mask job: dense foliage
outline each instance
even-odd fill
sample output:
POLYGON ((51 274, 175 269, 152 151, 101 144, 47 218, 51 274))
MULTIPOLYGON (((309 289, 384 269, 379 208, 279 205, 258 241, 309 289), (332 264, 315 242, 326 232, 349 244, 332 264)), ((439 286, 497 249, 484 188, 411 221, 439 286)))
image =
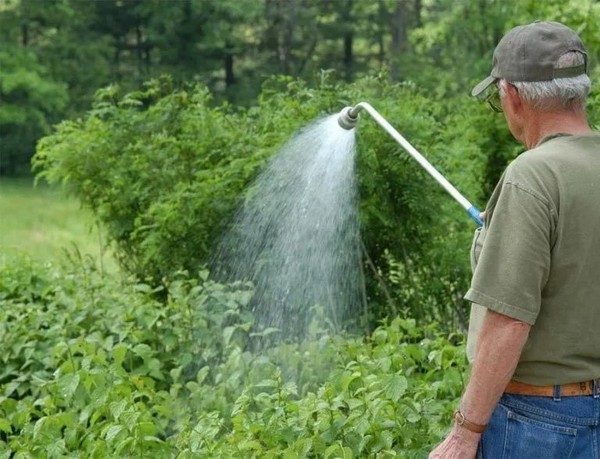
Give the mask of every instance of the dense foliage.
MULTIPOLYGON (((243 196, 245 188, 261 166, 294 131, 317 116, 336 112, 351 101, 370 100, 475 201, 483 202, 483 190, 496 180, 493 161, 505 164, 512 147, 500 121, 477 102, 466 100, 461 105, 472 114, 452 113, 410 84, 387 84, 385 76, 363 79, 349 86, 330 82, 325 75, 320 87, 311 90, 301 82, 284 78, 271 81, 266 87, 257 107, 245 110, 210 106, 210 94, 201 87, 173 91, 169 78, 149 82, 143 91, 121 95, 115 86, 99 91, 95 104, 86 119, 62 122, 55 133, 41 140, 35 160, 43 178, 63 182, 96 214, 106 227, 122 266, 142 279, 149 277, 156 282, 182 268, 194 272, 203 266, 243 196), (494 145, 489 144, 493 137, 502 139, 494 145)), ((471 225, 460 207, 449 200, 406 154, 373 123, 365 120, 359 130, 359 168, 362 230, 365 245, 375 265, 383 269, 383 278, 394 265, 393 281, 401 292, 405 281, 422 290, 410 298, 394 295, 383 310, 372 309, 376 318, 398 312, 398 308, 409 308, 423 318, 461 309, 460 291, 468 275, 466 247, 471 225), (399 268, 398 261, 406 266, 417 259, 436 259, 439 263, 419 263, 431 272, 421 273, 399 268), (447 256, 449 243, 462 257, 447 256)), ((369 269, 372 296, 381 293, 380 275, 369 269)))
MULTIPOLYGON (((237 109, 226 104, 212 107, 210 93, 201 85, 177 90, 168 77, 149 81, 142 90, 123 95, 115 85, 98 91, 94 105, 85 118, 61 123, 54 134, 41 139, 34 162, 42 178, 66 184, 94 213, 105 226, 122 267, 153 284, 183 268, 193 273, 205 266, 251 179, 293 132, 316 117, 338 112, 345 105, 367 99, 391 121, 416 147, 474 203, 483 206, 504 167, 520 150, 507 131, 503 117, 491 112, 484 103, 466 98, 453 99, 448 103, 437 101, 413 84, 389 84, 385 73, 376 78, 363 78, 350 85, 333 82, 325 72, 317 88, 309 88, 303 82, 283 77, 268 81, 256 107, 237 109)), ((362 235, 367 253, 373 262, 365 265, 370 296, 375 300, 371 309, 372 320, 405 310, 413 317, 430 320, 442 318, 450 327, 467 323, 463 299, 470 273, 467 251, 473 226, 462 209, 389 137, 381 134, 381 128, 365 117, 358 129, 358 166, 362 235)), ((589 110, 595 118, 599 99, 595 93, 589 110)))
POLYGON ((465 360, 460 336, 445 336, 433 327, 398 318, 377 328, 369 339, 327 335, 315 325, 304 344, 283 344, 257 355, 247 347, 253 336, 252 317, 245 309, 250 293, 247 286, 223 286, 207 280, 205 271, 195 278, 179 272, 168 286, 169 295, 164 305, 156 302, 156 288, 132 280, 103 276, 86 259, 62 268, 29 266, 24 260, 0 268, 0 340, 4 346, 0 361, 0 454, 16 453, 15 457, 57 457, 77 452, 88 457, 126 456, 179 457, 209 456, 214 457, 357 457, 367 454, 423 456, 445 431, 463 386, 465 360))

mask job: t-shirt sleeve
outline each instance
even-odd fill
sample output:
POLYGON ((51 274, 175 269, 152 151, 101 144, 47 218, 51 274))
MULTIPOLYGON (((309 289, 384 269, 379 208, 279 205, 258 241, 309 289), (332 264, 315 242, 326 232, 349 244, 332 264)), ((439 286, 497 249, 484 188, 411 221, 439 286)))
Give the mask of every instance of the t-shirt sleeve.
POLYGON ((486 224, 486 235, 470 287, 464 298, 497 312, 527 323, 533 325, 539 313, 541 302, 541 294, 549 275, 550 267, 552 211, 548 199, 527 187, 511 181, 505 181, 501 188, 490 219, 486 224))

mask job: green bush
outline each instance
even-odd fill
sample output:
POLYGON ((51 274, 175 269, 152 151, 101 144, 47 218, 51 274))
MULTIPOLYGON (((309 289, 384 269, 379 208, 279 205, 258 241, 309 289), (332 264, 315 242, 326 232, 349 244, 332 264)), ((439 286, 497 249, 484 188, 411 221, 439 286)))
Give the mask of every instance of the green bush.
POLYGON ((286 344, 255 354, 246 346, 253 333, 252 318, 243 310, 249 296, 248 286, 223 286, 206 279, 206 272, 195 278, 180 272, 168 287, 167 303, 159 306, 154 298, 156 289, 133 280, 102 276, 89 261, 82 260, 62 270, 49 265, 43 268, 16 263, 0 268, 0 340, 4 347, 0 360, 0 454, 11 457, 116 456, 176 457, 354 457, 377 454, 420 457, 439 440, 447 426, 462 389, 466 364, 460 336, 445 336, 432 325, 421 327, 413 320, 398 318, 377 328, 368 340, 316 333, 303 344, 286 344))
MULTIPOLYGON (((325 74, 318 88, 308 88, 303 82, 285 77, 270 80, 265 86, 257 106, 245 110, 226 105, 214 106, 206 88, 173 89, 169 78, 149 81, 142 91, 121 95, 115 86, 99 90, 93 108, 85 119, 60 123, 55 133, 41 140, 34 160, 41 179, 64 183, 103 221, 122 267, 155 286, 181 269, 196 272, 204 267, 250 183, 262 166, 295 131, 316 117, 338 112, 342 106, 368 100, 474 204, 482 209, 502 171, 522 148, 511 138, 502 115, 491 112, 485 104, 467 97, 438 100, 411 84, 389 84, 385 75, 363 79, 351 84, 336 83, 325 74)), ((435 181, 364 113, 358 128, 358 167, 361 231, 364 244, 373 263, 365 267, 372 325, 379 319, 406 311, 413 317, 425 320, 439 320, 453 328, 466 325, 466 307, 462 298, 470 278, 468 251, 474 226, 463 209, 443 191, 435 181)), ((590 100, 591 122, 597 123, 599 95, 595 91, 590 100)))
MULTIPOLYGON (((318 88, 309 88, 300 81, 284 77, 269 80, 256 107, 238 110, 226 105, 214 106, 206 89, 199 87, 174 90, 168 78, 149 81, 142 91, 121 95, 115 86, 98 91, 93 108, 85 119, 60 123, 55 133, 41 140, 34 160, 41 179, 64 183, 103 221, 122 267, 154 285, 180 269, 196 272, 203 267, 243 196, 247 186, 267 160, 299 128, 316 117, 338 112, 343 106, 367 99, 472 200, 481 205, 514 148, 498 117, 494 118, 479 102, 468 100, 437 101, 411 84, 389 84, 385 75, 362 79, 351 85, 336 83, 325 73, 318 88)), ((472 226, 464 211, 441 191, 440 187, 389 137, 365 115, 358 128, 358 165, 362 235, 368 253, 382 276, 376 275, 373 269, 366 269, 372 322, 405 308, 424 318, 436 316, 454 325, 464 307, 459 292, 464 290, 469 276, 467 252, 472 226), (389 269, 384 253, 387 249, 397 260, 412 259, 435 270, 430 275, 444 279, 438 286, 429 285, 430 277, 422 279, 423 297, 433 296, 446 306, 441 310, 410 302, 392 305, 383 297, 379 279, 387 278, 389 269), (448 303, 447 283, 457 286, 448 303)), ((410 280, 396 277, 397 282, 388 288, 401 288, 410 280)))

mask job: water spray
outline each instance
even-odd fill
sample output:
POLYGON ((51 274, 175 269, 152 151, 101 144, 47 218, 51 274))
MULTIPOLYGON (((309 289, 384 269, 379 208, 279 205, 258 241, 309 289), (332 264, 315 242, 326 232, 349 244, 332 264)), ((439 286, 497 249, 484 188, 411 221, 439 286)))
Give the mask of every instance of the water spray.
POLYGON ((345 107, 340 113, 338 119, 338 123, 343 129, 350 130, 356 126, 359 118, 359 112, 364 110, 389 134, 455 199, 467 212, 472 219, 480 225, 485 224, 480 217, 480 210, 475 207, 438 171, 379 113, 368 102, 361 102, 356 105, 345 107))

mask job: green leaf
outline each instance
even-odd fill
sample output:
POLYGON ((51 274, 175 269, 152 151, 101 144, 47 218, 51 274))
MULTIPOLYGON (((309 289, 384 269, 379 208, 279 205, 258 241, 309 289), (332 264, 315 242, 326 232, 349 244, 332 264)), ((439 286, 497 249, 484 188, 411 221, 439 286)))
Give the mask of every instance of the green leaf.
POLYGON ((12 431, 12 426, 10 422, 6 419, 2 418, 0 418, 0 431, 2 431, 8 434, 10 434, 12 431))
POLYGON ((154 423, 153 422, 143 421, 145 422, 141 422, 137 425, 137 429, 139 429, 139 432, 144 436, 153 436, 157 433, 157 429, 154 423))
POLYGON ((111 402, 109 406, 110 407, 110 411, 115 420, 118 420, 121 415, 127 406, 127 401, 125 400, 121 400, 117 402, 111 402))
POLYGON ((119 433, 124 430, 123 426, 119 425, 112 425, 106 432, 105 436, 105 440, 108 442, 112 442, 119 433))
POLYGON ((118 343, 120 344, 115 345, 112 350, 112 356, 115 363, 119 365, 122 364, 125 358, 128 349, 126 345, 122 343, 118 343))
POLYGON ((80 377, 78 373, 73 373, 61 376, 58 382, 58 386, 61 394, 65 399, 70 400, 73 396, 78 386, 80 381, 80 377))
POLYGON ((196 376, 196 380, 198 384, 202 384, 208 375, 210 370, 209 366, 205 366, 199 370, 196 376))
POLYGON ((41 435, 42 437, 43 433, 42 433, 45 426, 48 423, 49 419, 46 415, 46 417, 39 418, 34 425, 33 432, 33 438, 34 440, 38 440, 41 435))
POLYGON ((236 330, 237 326, 229 326, 224 328, 223 333, 223 339, 224 343, 226 346, 230 344, 230 341, 233 334, 236 330))
POLYGON ((143 344, 139 344, 137 345, 133 348, 133 352, 139 356, 144 360, 150 359, 153 356, 154 352, 150 346, 144 343, 143 344))
POLYGON ((337 443, 330 446, 325 450, 324 454, 324 458, 328 459, 329 458, 351 459, 354 457, 352 451, 349 447, 343 446, 337 443))
POLYGON ((405 376, 395 374, 397 375, 392 375, 387 385, 385 393, 387 397, 396 402, 403 396, 406 391, 408 387, 408 382, 405 376))

